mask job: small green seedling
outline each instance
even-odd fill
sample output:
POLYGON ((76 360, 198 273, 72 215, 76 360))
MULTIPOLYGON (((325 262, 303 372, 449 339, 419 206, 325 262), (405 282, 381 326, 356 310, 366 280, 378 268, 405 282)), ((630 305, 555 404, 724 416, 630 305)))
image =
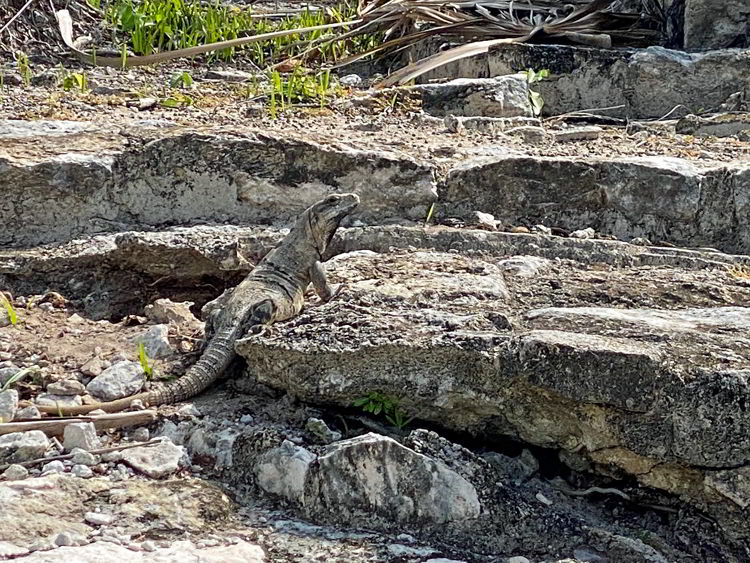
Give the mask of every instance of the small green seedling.
MULTIPOLYGON (((526 77, 527 83, 530 85, 539 82, 544 79, 549 77, 549 69, 542 69, 537 72, 530 68, 527 70, 522 72, 526 77)), ((534 115, 537 116, 541 115, 542 109, 544 105, 544 101, 540 93, 529 89, 529 100, 531 104, 534 115)))
POLYGON ((7 311, 8 318, 11 324, 12 325, 16 325, 18 320, 16 312, 11 302, 7 298, 4 294, 0 293, 0 302, 7 311))
POLYGON ((372 392, 367 395, 358 399, 353 402, 353 406, 362 407, 363 411, 377 416, 382 413, 386 420, 392 425, 401 430, 409 424, 415 417, 405 418, 405 413, 400 406, 398 399, 393 398, 378 392, 372 392))
POLYGON ((153 377, 154 373, 153 367, 149 365, 149 360, 146 352, 144 343, 140 342, 138 347, 139 353, 139 361, 142 368, 147 377, 149 378, 153 377))
POLYGON ((25 368, 18 371, 12 376, 0 387, 0 391, 4 391, 17 383, 22 379, 28 374, 32 372, 38 371, 38 366, 31 366, 26 368, 25 368))
POLYGON ((81 93, 85 93, 88 89, 88 81, 85 73, 71 73, 64 76, 62 80, 62 85, 64 90, 68 91, 75 88, 81 91, 81 93))
POLYGON ((173 88, 192 89, 194 85, 193 79, 191 75, 188 71, 184 71, 180 73, 175 73, 171 78, 170 82, 170 86, 173 88))
POLYGON ((435 207, 435 203, 433 202, 430 207, 427 216, 425 220, 425 228, 429 223, 433 215, 435 207))
POLYGON ((32 73, 29 61, 28 55, 22 51, 17 51, 17 61, 18 69, 25 87, 27 88, 31 85, 32 73))

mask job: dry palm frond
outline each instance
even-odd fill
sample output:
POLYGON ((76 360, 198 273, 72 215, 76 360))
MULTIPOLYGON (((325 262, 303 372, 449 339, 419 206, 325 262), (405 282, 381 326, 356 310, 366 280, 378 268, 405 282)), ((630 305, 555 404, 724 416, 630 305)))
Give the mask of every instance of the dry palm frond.
POLYGON ((613 43, 634 45, 653 44, 659 33, 640 26, 640 14, 614 13, 611 9, 613 0, 536 0, 526 2, 495 0, 359 0, 358 17, 362 22, 331 41, 339 40, 375 30, 383 33, 383 42, 365 53, 361 53, 339 62, 338 67, 371 55, 394 51, 416 43, 431 36, 442 36, 460 45, 416 62, 390 76, 383 86, 402 84, 438 67, 457 60, 485 52, 494 45, 516 42, 569 43, 601 47, 612 47, 613 43))

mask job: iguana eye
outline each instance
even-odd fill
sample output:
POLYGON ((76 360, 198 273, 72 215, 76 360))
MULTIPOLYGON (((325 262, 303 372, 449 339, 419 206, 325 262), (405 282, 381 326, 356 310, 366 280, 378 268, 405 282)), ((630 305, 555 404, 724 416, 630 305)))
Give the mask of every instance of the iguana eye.
POLYGON ((340 199, 341 198, 337 195, 332 195, 325 199, 326 203, 332 204, 337 203, 340 199))

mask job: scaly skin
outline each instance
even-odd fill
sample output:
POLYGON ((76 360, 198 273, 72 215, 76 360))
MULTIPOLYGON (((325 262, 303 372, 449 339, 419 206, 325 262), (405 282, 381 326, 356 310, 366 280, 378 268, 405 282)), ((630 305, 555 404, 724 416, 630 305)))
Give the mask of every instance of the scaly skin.
POLYGON ((205 306, 207 347, 198 362, 189 368, 185 375, 174 381, 164 384, 153 390, 110 402, 95 403, 76 407, 36 406, 42 412, 66 416, 85 414, 98 408, 107 412, 117 412, 128 408, 133 400, 137 399, 147 406, 155 406, 183 401, 200 393, 213 383, 226 369, 235 356, 234 343, 256 327, 261 327, 296 316, 303 308, 304 294, 309 284, 313 283, 316 293, 325 301, 329 300, 333 293, 321 264, 322 257, 342 219, 358 205, 360 199, 354 194, 336 194, 316 203, 303 212, 285 239, 261 261, 251 273, 234 289, 225 291, 220 297, 205 306))

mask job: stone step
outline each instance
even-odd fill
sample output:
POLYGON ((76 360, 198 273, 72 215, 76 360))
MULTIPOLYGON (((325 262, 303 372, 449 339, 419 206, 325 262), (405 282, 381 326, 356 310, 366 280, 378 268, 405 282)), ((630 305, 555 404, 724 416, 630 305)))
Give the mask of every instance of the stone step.
MULTIPOLYGON (((312 202, 333 191, 355 191, 363 201, 348 225, 423 224, 433 204, 433 222, 459 215, 471 223, 474 211, 493 213, 505 226, 542 224, 572 231, 592 227, 601 234, 628 241, 635 237, 691 247, 712 247, 731 253, 750 253, 750 152, 728 144, 733 153, 704 159, 657 156, 585 157, 587 143, 623 143, 623 151, 637 152, 632 139, 614 130, 591 131, 599 140, 583 136, 580 141, 551 141, 544 146, 517 141, 506 149, 492 139, 512 140, 506 119, 489 122, 500 129, 483 135, 454 137, 465 146, 447 153, 415 150, 376 150, 359 142, 313 141, 292 133, 267 134, 209 126, 197 131, 180 127, 133 126, 123 133, 81 122, 14 123, 17 130, 5 134, 0 156, 0 171, 4 186, 0 209, 0 246, 31 247, 93 234, 205 223, 282 226, 312 202)), ((429 120, 415 123, 453 140, 452 134, 429 120)), ((563 129, 555 134, 565 139, 563 129)))
MULTIPOLYGON (((716 111, 733 94, 740 92, 750 96, 750 49, 730 49, 693 53, 654 47, 643 49, 603 49, 557 45, 510 44, 497 46, 488 53, 451 63, 422 76, 421 80, 465 78, 485 78, 511 74, 531 68, 535 70, 548 69, 551 76, 531 86, 544 98, 544 115, 548 116, 598 108, 614 108, 601 112, 603 115, 626 117, 631 119, 658 118, 675 111, 672 115, 680 116, 701 111, 716 111)), ((420 46, 414 56, 421 57, 436 51, 440 46, 438 41, 429 41, 420 46)))
MULTIPOLYGON (((88 237, 53 246, 0 251, 0 286, 15 295, 39 294, 51 290, 60 292, 90 317, 104 319, 140 312, 145 304, 157 295, 167 295, 176 299, 198 301, 211 298, 216 291, 235 284, 272 248, 283 238, 283 230, 270 227, 195 226, 170 228, 161 231, 129 232, 88 237)), ((635 245, 617 241, 568 238, 537 234, 522 234, 442 227, 369 226, 339 229, 330 249, 331 254, 367 251, 385 253, 398 249, 425 249, 453 253, 532 257, 505 264, 509 270, 534 272, 534 259, 543 262, 563 260, 584 264, 598 264, 604 268, 670 268, 693 272, 708 270, 750 271, 750 257, 698 250, 635 245)))

